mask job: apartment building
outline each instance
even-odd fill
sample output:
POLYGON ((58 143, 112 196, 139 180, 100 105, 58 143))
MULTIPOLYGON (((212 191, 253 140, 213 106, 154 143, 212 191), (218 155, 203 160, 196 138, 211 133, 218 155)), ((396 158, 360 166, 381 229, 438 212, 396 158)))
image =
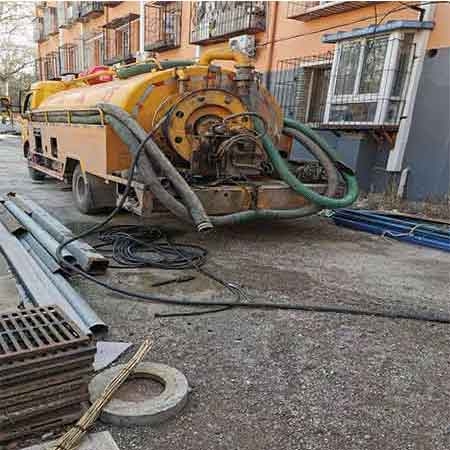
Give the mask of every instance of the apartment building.
MULTIPOLYGON (((309 124, 325 136, 347 162, 355 168, 363 191, 381 191, 389 189, 412 200, 448 200, 450 185, 450 7, 447 2, 309 1, 302 2, 222 1, 183 2, 105 1, 52 2, 37 2, 34 33, 37 44, 36 77, 43 81, 78 75, 96 66, 132 63, 153 56, 163 59, 187 59, 198 57, 205 48, 231 46, 245 52, 253 58, 262 80, 278 99, 286 115, 309 124)), ((296 152, 297 158, 307 158, 299 147, 296 152)))

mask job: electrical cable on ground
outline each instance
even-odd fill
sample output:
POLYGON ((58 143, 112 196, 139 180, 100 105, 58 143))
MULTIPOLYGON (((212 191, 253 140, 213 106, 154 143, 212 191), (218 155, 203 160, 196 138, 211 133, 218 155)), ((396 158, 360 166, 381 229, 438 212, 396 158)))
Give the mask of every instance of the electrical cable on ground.
MULTIPOLYGON (((85 272, 74 265, 64 260, 61 255, 62 250, 71 242, 85 237, 98 231, 111 221, 117 213, 121 210, 130 191, 134 173, 139 158, 146 142, 163 122, 164 118, 147 134, 146 139, 142 141, 135 155, 129 172, 125 191, 115 209, 102 221, 92 227, 60 244, 57 249, 56 254, 63 267, 106 289, 126 297, 146 302, 154 302, 171 305, 198 307, 213 307, 218 309, 189 313, 189 315, 217 312, 232 308, 275 310, 291 310, 311 312, 341 314, 357 316, 380 317, 394 319, 403 319, 419 321, 442 323, 450 323, 450 317, 444 317, 435 315, 387 312, 381 312, 343 307, 286 303, 255 302, 247 303, 240 300, 232 301, 221 301, 203 300, 195 301, 185 298, 172 298, 154 294, 150 295, 145 293, 135 292, 109 284, 85 272)), ((223 281, 203 269, 198 268, 204 273, 223 284, 223 281)), ((174 313, 162 316, 174 317, 180 315, 188 315, 184 313, 174 313)), ((228 289, 233 289, 233 285, 226 283, 228 289)))

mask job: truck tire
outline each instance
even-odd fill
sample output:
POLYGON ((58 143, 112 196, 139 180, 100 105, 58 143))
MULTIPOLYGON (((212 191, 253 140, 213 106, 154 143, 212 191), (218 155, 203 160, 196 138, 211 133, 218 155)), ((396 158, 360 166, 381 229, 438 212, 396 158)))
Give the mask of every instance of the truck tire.
POLYGON ((107 208, 113 208, 116 203, 116 196, 114 183, 106 184, 103 179, 88 173, 83 174, 79 163, 74 170, 72 178, 72 193, 75 205, 83 214, 95 214, 107 208))
POLYGON ((30 166, 28 166, 28 170, 30 178, 34 181, 41 181, 45 179, 45 174, 37 170, 30 166))

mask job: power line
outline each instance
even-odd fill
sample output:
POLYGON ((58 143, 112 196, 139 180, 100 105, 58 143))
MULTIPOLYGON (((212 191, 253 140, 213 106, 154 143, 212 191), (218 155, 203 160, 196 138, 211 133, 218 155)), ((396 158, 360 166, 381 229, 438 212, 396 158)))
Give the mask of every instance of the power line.
MULTIPOLYGON (((302 33, 279 39, 263 43, 256 46, 258 47, 263 47, 267 45, 302 37, 318 34, 338 28, 347 26, 363 22, 374 19, 376 20, 375 26, 380 25, 390 14, 404 10, 411 9, 411 5, 406 5, 408 6, 403 6, 394 8, 386 12, 380 19, 377 24, 378 19, 377 14, 354 20, 349 22, 336 25, 308 32, 302 33)), ((446 3, 441 1, 429 1, 431 2, 422 3, 421 6, 432 4, 446 3)))

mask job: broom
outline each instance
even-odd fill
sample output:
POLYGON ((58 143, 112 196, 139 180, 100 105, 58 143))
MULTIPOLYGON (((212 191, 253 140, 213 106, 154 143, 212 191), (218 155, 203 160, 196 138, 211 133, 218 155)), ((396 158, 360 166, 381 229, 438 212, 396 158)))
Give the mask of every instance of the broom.
POLYGON ((78 447, 83 437, 87 431, 95 422, 100 415, 103 408, 111 399, 114 394, 127 379, 137 365, 139 364, 150 349, 152 345, 148 339, 143 343, 125 366, 110 382, 106 387, 102 394, 90 407, 86 412, 71 429, 62 436, 57 442, 55 447, 51 446, 53 450, 73 450, 78 447))

